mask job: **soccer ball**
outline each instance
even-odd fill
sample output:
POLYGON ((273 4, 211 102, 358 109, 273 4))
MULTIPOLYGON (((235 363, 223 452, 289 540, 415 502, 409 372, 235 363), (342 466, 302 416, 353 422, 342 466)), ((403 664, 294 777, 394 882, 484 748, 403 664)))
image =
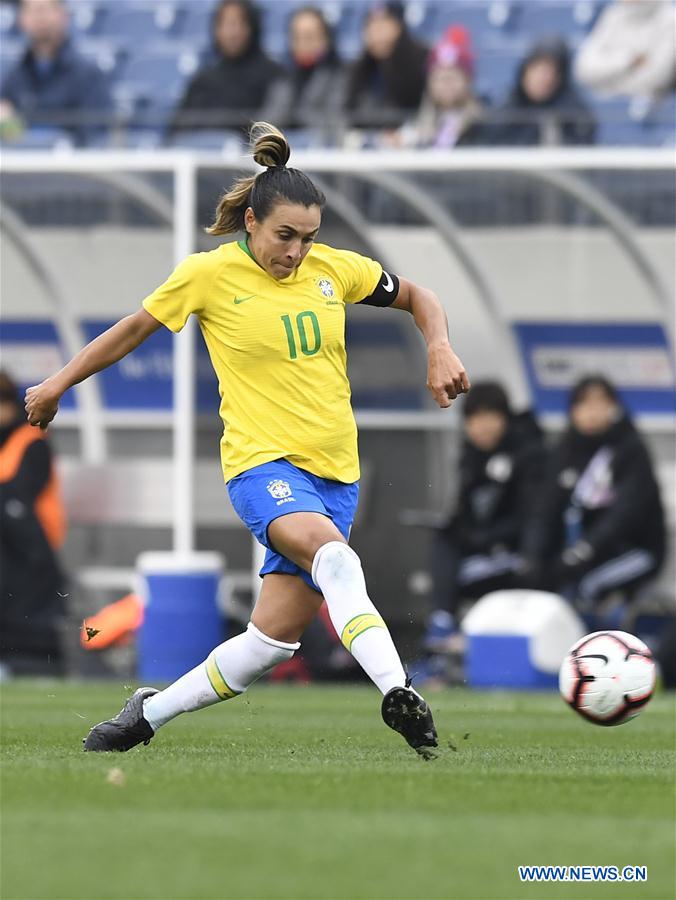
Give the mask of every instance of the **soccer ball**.
POLYGON ((561 666, 559 674, 559 689, 565 701, 584 718, 596 724, 607 726, 621 724, 636 716, 651 698, 654 688, 656 671, 651 652, 645 644, 635 636, 619 631, 604 631, 590 634, 582 638, 570 648, 561 666))

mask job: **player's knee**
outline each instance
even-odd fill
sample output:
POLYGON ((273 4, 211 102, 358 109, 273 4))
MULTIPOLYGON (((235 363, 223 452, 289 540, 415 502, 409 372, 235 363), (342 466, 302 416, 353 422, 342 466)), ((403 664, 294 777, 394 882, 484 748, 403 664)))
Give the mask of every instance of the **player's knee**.
POLYGON ((321 588, 321 582, 326 579, 333 581, 354 581, 355 578, 363 580, 363 575, 360 558, 349 545, 340 541, 330 541, 319 547, 314 555, 312 563, 312 578, 321 588))

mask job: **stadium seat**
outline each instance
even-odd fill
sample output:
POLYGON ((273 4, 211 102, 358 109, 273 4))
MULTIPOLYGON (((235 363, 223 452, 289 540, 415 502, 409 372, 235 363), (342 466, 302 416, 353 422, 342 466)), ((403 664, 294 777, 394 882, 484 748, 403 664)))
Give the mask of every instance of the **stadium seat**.
POLYGON ((14 6, 5 2, 0 2, 0 35, 3 41, 9 36, 17 36, 18 32, 16 22, 16 10, 14 6))
POLYGON ((145 2, 133 2, 110 4, 103 10, 102 27, 104 34, 131 41, 138 41, 173 35, 179 33, 179 21, 186 13, 174 3, 161 1, 153 3, 145 2))
POLYGON ((87 0, 82 0, 71 7, 71 28, 75 35, 76 39, 81 35, 90 36, 100 36, 105 15, 105 7, 100 4, 93 2, 87 2, 87 0))
POLYGON ((517 55, 489 52, 478 56, 477 63, 476 85, 479 96, 486 98, 495 103, 503 101, 512 88, 520 62, 521 57, 517 55))
POLYGON ((2 52, 0 55, 0 81, 6 72, 10 69, 17 63, 23 52, 24 48, 24 41, 20 38, 2 37, 2 52))
POLYGON ((132 57, 126 65, 120 82, 130 94, 154 108, 165 109, 174 105, 179 98, 186 80, 196 71, 199 61, 197 54, 189 50, 169 46, 162 49, 149 48, 146 54, 132 57))
POLYGON ((287 55, 287 18, 292 10, 287 4, 280 3, 279 8, 262 8, 262 45, 266 53, 280 62, 284 62, 287 55))
POLYGON ((450 25, 459 24, 468 29, 475 43, 482 38, 483 34, 491 28, 488 16, 489 3, 469 3, 465 2, 445 5, 438 5, 435 10, 435 15, 429 17, 428 26, 432 26, 433 31, 431 36, 433 37, 435 31, 438 36, 450 25))
POLYGON ((121 135, 121 142, 117 145, 124 149, 144 151, 155 149, 163 145, 166 130, 162 127, 153 128, 149 127, 131 127, 126 129, 121 135))
POLYGON ((518 9, 519 29, 532 41, 544 36, 558 35, 564 37, 571 46, 576 46, 591 28, 600 10, 602 5, 594 0, 539 0, 539 2, 521 2, 518 9))
POLYGON ((461 24, 470 31, 475 47, 479 50, 495 44, 500 47, 517 37, 522 45, 523 39, 518 28, 519 6, 510 0, 487 0, 480 2, 465 1, 465 2, 439 5, 435 25, 438 35, 451 24, 461 24))
POLYGON ((214 5, 206 0, 192 0, 188 2, 184 0, 178 10, 183 14, 178 17, 177 23, 178 33, 181 38, 205 44, 210 43, 210 28, 214 5))
POLYGON ((321 8, 326 19, 333 28, 337 28, 343 16, 347 13, 346 5, 340 0, 328 0, 328 2, 323 2, 321 8))
POLYGON ((77 42, 78 51, 96 63, 100 69, 112 79, 117 77, 128 53, 132 51, 127 47, 123 47, 120 43, 107 38, 95 37, 80 37, 77 42))
POLYGON ((433 41, 436 34, 440 32, 437 22, 440 11, 439 5, 435 3, 425 2, 425 0, 409 0, 405 8, 405 18, 407 26, 420 38, 428 42, 433 41))
POLYGON ((676 142, 676 100, 673 96, 652 105, 638 98, 631 100, 625 97, 600 100, 596 98, 590 99, 599 124, 598 133, 598 143, 613 146, 673 146, 676 142))
POLYGON ((227 130, 205 130, 196 131, 185 131, 179 132, 170 139, 171 146, 189 149, 201 150, 224 151, 232 150, 239 152, 242 148, 242 140, 238 132, 227 130))
POLYGON ((362 32, 364 16, 364 6, 353 3, 343 3, 340 8, 340 16, 334 27, 338 49, 342 58, 349 60, 355 59, 360 53, 362 46, 362 32))

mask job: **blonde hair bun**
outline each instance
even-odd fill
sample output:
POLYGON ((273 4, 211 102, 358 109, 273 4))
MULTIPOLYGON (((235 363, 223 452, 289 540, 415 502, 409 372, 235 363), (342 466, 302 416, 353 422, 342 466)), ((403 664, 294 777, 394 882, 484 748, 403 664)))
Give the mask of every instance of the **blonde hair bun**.
POLYGON ((266 122, 255 122, 250 131, 251 149, 255 162, 265 167, 265 171, 239 178, 221 197, 218 204, 214 223, 205 230, 210 235, 223 235, 246 230, 245 217, 247 208, 251 207, 257 219, 262 222, 277 202, 297 203, 307 207, 315 205, 323 209, 326 202, 325 196, 304 172, 286 166, 290 153, 289 143, 280 130, 266 122))
POLYGON ((291 148, 286 138, 279 129, 269 123, 260 121, 253 124, 250 133, 250 142, 254 161, 260 165, 268 168, 285 166, 290 156, 291 148))

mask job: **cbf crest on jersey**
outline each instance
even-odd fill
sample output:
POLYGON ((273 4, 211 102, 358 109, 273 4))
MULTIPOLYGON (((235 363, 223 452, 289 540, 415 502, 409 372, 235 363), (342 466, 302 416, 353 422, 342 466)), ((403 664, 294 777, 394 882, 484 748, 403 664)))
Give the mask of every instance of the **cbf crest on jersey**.
POLYGON ((326 278, 323 278, 318 281, 318 286, 325 297, 330 298, 334 297, 334 291, 332 283, 330 279, 326 278))
POLYGON ((276 479, 269 482, 266 488, 273 498, 278 499, 283 499, 290 496, 292 492, 291 488, 288 482, 280 479, 276 479))

